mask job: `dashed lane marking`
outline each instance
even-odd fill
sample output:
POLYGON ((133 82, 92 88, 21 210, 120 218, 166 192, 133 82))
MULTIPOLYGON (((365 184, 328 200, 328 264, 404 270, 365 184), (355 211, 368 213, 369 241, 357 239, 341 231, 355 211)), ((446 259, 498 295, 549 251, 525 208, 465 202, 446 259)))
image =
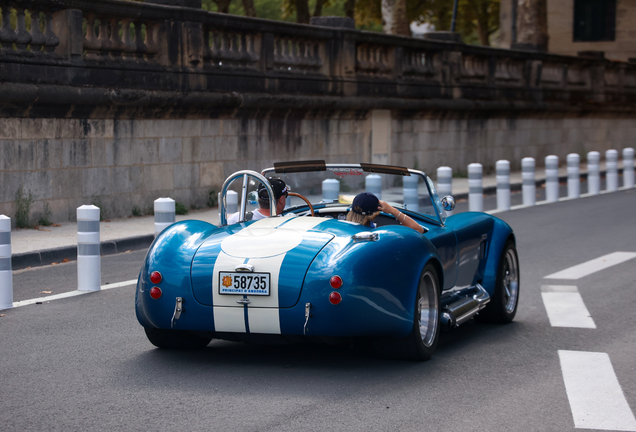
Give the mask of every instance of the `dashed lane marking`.
POLYGON ((636 431, 636 420, 625 398, 607 353, 571 351, 558 350, 567 395, 570 405, 574 422, 576 428, 603 430, 636 431))
POLYGON ((595 329, 596 325, 590 315, 576 286, 545 285, 541 287, 541 295, 552 327, 585 328, 595 329))
MULTIPOLYGON (((43 302, 42 303, 51 301, 90 293, 95 291, 82 291, 77 290, 68 292, 49 296, 31 299, 15 302, 12 303, 14 308, 27 305, 35 304, 39 302, 43 302)), ((115 288, 133 285, 137 284, 137 279, 127 281, 111 284, 102 285, 100 290, 105 290, 115 288)))
POLYGON ((632 252, 615 252, 586 262, 546 276, 543 278, 550 279, 576 280, 594 273, 622 263, 631 259, 636 258, 636 253, 632 252))

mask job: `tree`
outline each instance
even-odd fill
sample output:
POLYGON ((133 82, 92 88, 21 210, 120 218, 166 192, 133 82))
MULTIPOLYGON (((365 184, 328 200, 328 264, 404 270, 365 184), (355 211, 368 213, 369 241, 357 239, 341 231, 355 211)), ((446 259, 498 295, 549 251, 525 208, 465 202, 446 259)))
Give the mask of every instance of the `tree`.
POLYGON ((407 16, 407 0, 381 0, 381 8, 384 33, 398 35, 409 36, 411 35, 408 17, 407 16))
MULTIPOLYGON (((490 45, 489 39, 492 34, 499 29, 499 0, 459 0, 456 30, 461 33, 464 40, 469 43, 480 43, 484 45, 490 45)), ((450 26, 454 0, 410 0, 408 14, 409 21, 425 22, 434 25, 437 30, 450 30, 450 26)))

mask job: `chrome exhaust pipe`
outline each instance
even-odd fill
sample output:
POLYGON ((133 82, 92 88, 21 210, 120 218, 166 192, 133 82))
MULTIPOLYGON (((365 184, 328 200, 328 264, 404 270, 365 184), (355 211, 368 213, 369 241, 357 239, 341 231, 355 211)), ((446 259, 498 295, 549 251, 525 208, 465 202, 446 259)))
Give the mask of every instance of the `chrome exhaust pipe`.
POLYGON ((449 330, 459 326, 473 317, 490 302, 490 296, 480 284, 476 284, 476 286, 468 288, 455 294, 455 297, 460 296, 459 299, 445 306, 440 317, 440 324, 442 328, 449 330))

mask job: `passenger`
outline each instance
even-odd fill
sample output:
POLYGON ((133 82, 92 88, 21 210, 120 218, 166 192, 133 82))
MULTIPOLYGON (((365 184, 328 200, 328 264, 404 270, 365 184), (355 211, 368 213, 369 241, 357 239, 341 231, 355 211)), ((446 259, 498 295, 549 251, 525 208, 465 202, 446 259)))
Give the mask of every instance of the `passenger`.
MULTIPOLYGON (((270 204, 268 191, 264 185, 260 183, 258 190, 258 197, 259 209, 246 213, 246 220, 259 220, 270 216, 270 204)), ((280 215, 285 207, 289 189, 283 180, 271 177, 268 180, 274 192, 276 204, 276 214, 280 215)), ((239 222, 239 211, 229 216, 227 220, 228 225, 239 222)))
POLYGON ((372 221, 382 212, 390 214, 396 218, 397 222, 421 233, 424 233, 424 228, 408 216, 387 203, 378 199, 375 195, 367 192, 359 193, 354 199, 351 208, 347 216, 346 221, 356 222, 374 229, 378 226, 372 221))

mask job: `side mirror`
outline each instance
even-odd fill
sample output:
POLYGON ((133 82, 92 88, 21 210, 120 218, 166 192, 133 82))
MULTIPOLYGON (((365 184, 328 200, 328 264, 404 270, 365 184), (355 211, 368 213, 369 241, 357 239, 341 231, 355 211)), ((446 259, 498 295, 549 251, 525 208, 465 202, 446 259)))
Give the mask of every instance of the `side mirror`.
POLYGON ((448 195, 450 196, 444 196, 441 200, 442 205, 445 211, 450 211, 454 210, 456 203, 455 204, 455 200, 452 196, 448 195))

